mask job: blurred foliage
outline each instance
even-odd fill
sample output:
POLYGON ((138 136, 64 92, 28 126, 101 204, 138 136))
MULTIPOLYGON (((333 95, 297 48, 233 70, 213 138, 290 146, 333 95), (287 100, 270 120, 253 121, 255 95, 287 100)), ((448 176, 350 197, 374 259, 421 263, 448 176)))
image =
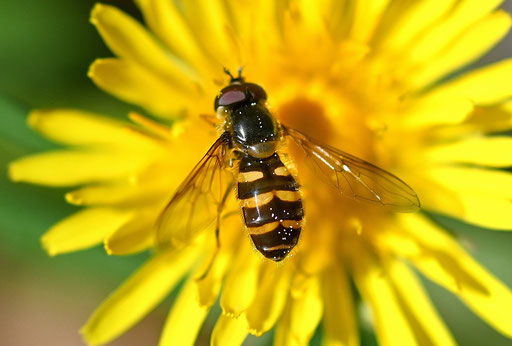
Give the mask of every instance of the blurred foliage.
MULTIPOLYGON (((13 184, 8 181, 5 168, 8 162, 23 155, 46 150, 55 146, 28 129, 25 122, 27 113, 33 108, 76 107, 120 117, 125 116, 132 107, 98 90, 86 76, 89 65, 96 57, 112 56, 88 20, 89 13, 95 1, 35 0, 3 1, 0 7, 0 64, 3 68, 0 84, 0 164, 3 168, 0 173, 0 275, 3 284, 0 288, 0 301, 8 295, 12 298, 13 309, 18 309, 17 301, 25 301, 32 295, 43 304, 33 310, 56 313, 54 329, 69 328, 60 324, 76 311, 80 311, 69 327, 70 342, 79 343, 78 329, 99 302, 148 257, 148 253, 126 257, 108 257, 101 247, 86 251, 49 258, 40 247, 39 238, 48 227, 77 209, 66 204, 63 197, 65 189, 53 189, 23 184, 13 184), (59 303, 67 307, 62 311, 54 309, 59 303)), ((511 253, 512 233, 483 230, 439 216, 432 217, 452 231, 478 260, 506 284, 512 288, 511 253)), ((480 320, 452 295, 434 284, 423 279, 435 304, 461 345, 512 345, 511 341, 496 332, 480 320)), ((152 327, 136 327, 134 332, 123 338, 117 344, 121 345, 142 343, 151 344, 157 338, 171 298, 147 321, 152 327), (133 336, 142 330, 140 340, 133 336)), ((512 54, 510 34, 501 45, 476 65, 482 65, 512 54)), ((103 1, 114 4, 140 19, 140 15, 131 0, 103 1)), ((361 338, 364 345, 376 345, 374 333, 362 324, 361 338)), ((217 305, 201 333, 200 340, 206 341, 215 320, 213 316, 220 311, 217 305)), ((45 327, 50 331, 47 336, 37 337, 39 345, 70 344, 55 342, 51 327, 45 327)), ((249 337, 246 344, 269 344, 272 334, 260 339, 249 337)), ((312 341, 311 345, 321 345, 321 332, 319 328, 312 341)), ((29 323, 32 319, 20 312, 20 317, 29 323)), ((0 335, 4 334, 9 328, 5 326, 0 328, 0 335)), ((28 325, 25 330, 37 330, 36 326, 28 325)), ((510 11, 512 4, 510 0, 504 6, 510 11)), ((11 345, 18 344, 11 334, 11 345)))
MULTIPOLYGON (((88 65, 97 57, 111 55, 93 28, 88 22, 88 14, 95 1, 70 2, 61 0, 52 0, 43 2, 31 0, 21 0, 14 2, 4 2, 1 9, 0 20, 2 27, 0 31, 0 65, 4 67, 0 84, 0 163, 3 167, 0 179, 2 193, 0 197, 0 214, 1 238, 3 247, 9 247, 1 254, 25 252, 22 256, 37 256, 42 252, 38 238, 44 230, 64 216, 76 209, 64 203, 63 190, 9 183, 6 178, 6 165, 9 161, 26 154, 47 150, 56 146, 27 128, 25 120, 29 110, 34 108, 75 107, 102 112, 116 116, 124 116, 131 107, 99 91, 86 76, 88 65)), ((113 1, 119 6, 130 1, 113 1)), ((127 8, 133 12, 133 5, 127 8)))

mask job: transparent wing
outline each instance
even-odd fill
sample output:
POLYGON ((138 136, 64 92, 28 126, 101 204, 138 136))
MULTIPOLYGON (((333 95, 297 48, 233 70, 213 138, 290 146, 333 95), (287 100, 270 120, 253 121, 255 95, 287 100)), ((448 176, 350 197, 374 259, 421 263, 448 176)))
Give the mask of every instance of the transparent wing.
POLYGON ((320 144, 298 131, 287 127, 283 127, 285 135, 289 135, 305 152, 306 158, 316 170, 320 172, 319 176, 325 178, 324 181, 333 186, 343 195, 363 201, 380 204, 395 211, 404 212, 410 212, 417 211, 420 207, 419 199, 413 189, 400 179, 392 174, 370 163, 342 151, 326 145, 320 144))
POLYGON ((220 210, 219 209, 227 189, 231 187, 233 178, 231 173, 224 169, 224 159, 228 137, 226 133, 217 139, 217 140, 184 180, 159 217, 156 224, 157 242, 160 246, 185 244, 189 242, 201 232, 214 223, 220 210))

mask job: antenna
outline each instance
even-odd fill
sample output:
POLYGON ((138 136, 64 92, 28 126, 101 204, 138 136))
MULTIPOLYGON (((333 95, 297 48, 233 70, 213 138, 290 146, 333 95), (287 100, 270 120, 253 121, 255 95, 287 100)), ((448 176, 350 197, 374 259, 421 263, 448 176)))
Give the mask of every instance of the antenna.
POLYGON ((240 83, 244 82, 244 78, 242 76, 243 67, 241 65, 238 69, 238 76, 235 78, 231 73, 225 66, 224 69, 224 73, 228 75, 230 78, 230 84, 236 83, 240 83))

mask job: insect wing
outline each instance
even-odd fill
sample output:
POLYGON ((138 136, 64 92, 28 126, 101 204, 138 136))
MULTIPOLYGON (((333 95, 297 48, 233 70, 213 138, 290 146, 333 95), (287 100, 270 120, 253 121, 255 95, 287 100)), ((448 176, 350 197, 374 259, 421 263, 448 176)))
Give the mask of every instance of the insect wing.
POLYGON ((417 211, 420 207, 419 199, 413 189, 400 179, 392 174, 372 164, 354 156, 329 146, 321 144, 294 129, 284 127, 284 133, 290 136, 305 152, 306 158, 313 167, 320 172, 319 176, 323 177, 328 184, 332 185, 343 195, 363 201, 377 203, 382 205, 394 211, 405 212, 417 211))
POLYGON ((215 221, 219 212, 219 206, 226 189, 230 186, 232 178, 231 173, 224 169, 224 158, 228 138, 224 133, 211 147, 204 156, 188 175, 158 218, 156 226, 157 234, 157 243, 161 246, 187 244, 215 221))

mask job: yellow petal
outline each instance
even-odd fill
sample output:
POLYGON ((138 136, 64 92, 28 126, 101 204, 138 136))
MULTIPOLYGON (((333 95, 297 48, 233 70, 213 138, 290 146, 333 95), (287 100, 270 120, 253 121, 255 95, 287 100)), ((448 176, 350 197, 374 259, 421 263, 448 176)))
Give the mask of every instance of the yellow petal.
POLYGON ((103 152, 60 150, 61 151, 46 152, 25 157, 13 162, 9 166, 9 176, 13 181, 54 186, 69 186, 98 181, 126 177, 133 174, 144 167, 148 162, 151 157, 139 155, 134 155, 128 152, 117 152, 113 151, 107 152, 103 152))
POLYGON ((435 186, 435 188, 419 189, 423 197, 422 201, 425 208, 453 216, 477 225, 498 230, 512 230, 512 220, 509 216, 512 211, 512 203, 510 199, 512 195, 512 175, 508 172, 467 167, 435 166, 423 171, 427 175, 424 180, 429 182, 429 186, 435 186), (439 191, 448 191, 444 194, 443 199, 439 198, 439 191), (447 199, 452 199, 452 205, 445 203, 447 199))
POLYGON ((200 305, 198 299, 195 278, 190 278, 181 290, 165 322, 164 328, 160 338, 159 346, 173 346, 177 345, 184 346, 194 345, 198 333, 209 310, 209 308, 200 305))
POLYGON ((474 24, 466 31, 445 49, 436 57, 427 63, 415 73, 411 75, 410 81, 417 87, 426 85, 448 73, 475 60, 487 52, 504 37, 509 30, 511 25, 511 18, 505 11, 497 11, 474 24))
POLYGON ((89 344, 97 345, 109 342, 124 332, 135 324, 157 305, 172 289, 190 267, 197 253, 196 249, 189 249, 179 252, 168 252, 157 255, 145 264, 120 287, 106 299, 94 313, 81 331, 89 344))
MULTIPOLYGON (((448 176, 446 182, 440 181, 445 176, 441 174, 439 177, 425 177, 417 182, 418 185, 416 189, 421 198, 423 208, 452 216, 467 222, 487 228, 498 230, 512 230, 512 220, 509 216, 512 212, 512 205, 509 195, 506 196, 502 193, 493 193, 492 191, 500 188, 501 184, 488 189, 489 183, 484 182, 480 187, 478 179, 476 182, 470 176, 466 177, 462 175, 448 176), (448 179, 460 179, 455 184, 451 185, 448 179), (467 188, 462 186, 475 185, 467 188)), ((502 192, 506 192, 509 188, 505 187, 502 192)), ((429 174, 429 170, 425 170, 425 174, 429 174)))
POLYGON ((359 0, 354 3, 355 8, 352 26, 350 36, 355 40, 361 42, 366 42, 371 39, 374 31, 381 19, 382 15, 389 3, 389 0, 359 0))
POLYGON ((431 147, 426 151, 427 160, 431 162, 440 163, 466 163, 478 165, 497 167, 507 167, 512 165, 512 138, 508 137, 492 136, 494 137, 474 137, 448 144, 431 147))
POLYGON ((258 336, 271 329, 278 319, 282 312, 286 302, 290 285, 290 266, 278 266, 273 263, 265 263, 266 268, 262 274, 255 298, 246 312, 246 315, 250 333, 258 336))
POLYGON ((414 45, 410 47, 408 52, 413 61, 428 61, 453 41, 460 33, 464 31, 472 24, 485 16, 500 4, 504 0, 490 0, 486 1, 470 0, 458 2, 455 6, 454 10, 449 13, 443 20, 430 27, 430 31, 415 41, 414 45))
POLYGON ((458 124, 465 120, 470 115, 474 108, 473 103, 469 100, 464 98, 460 99, 449 97, 439 98, 424 98, 417 101, 402 114, 404 118, 400 125, 413 128, 450 124, 458 124))
POLYGON ((91 205, 112 205, 130 207, 143 204, 154 204, 169 196, 179 183, 175 181, 173 185, 169 185, 170 181, 163 182, 155 177, 148 177, 139 175, 134 179, 129 179, 125 181, 107 184, 100 184, 90 185, 70 192, 66 194, 66 199, 69 204, 90 206, 91 205))
POLYGON ((91 13, 91 21, 96 27, 107 44, 112 50, 118 56, 135 62, 140 65, 150 69, 177 87, 191 92, 195 89, 190 81, 199 81, 198 75, 188 66, 181 60, 165 52, 155 39, 146 31, 144 27, 132 18, 116 8, 108 5, 100 4, 96 4, 91 13))
POLYGON ((172 141, 173 137, 172 133, 172 129, 175 129, 177 126, 170 127, 170 126, 157 122, 136 112, 131 111, 128 116, 131 121, 138 125, 145 130, 155 137, 157 137, 168 141, 172 141))
POLYGON ((133 130, 128 123, 114 120, 107 117, 92 113, 79 110, 69 109, 60 109, 56 110, 39 110, 31 112, 28 118, 28 123, 30 127, 47 137, 55 141, 71 145, 88 146, 104 146, 106 145, 123 148, 156 150, 158 146, 148 137, 146 137, 133 130))
POLYGON ((433 166, 425 172, 431 178, 450 189, 457 191, 461 194, 467 192, 507 198, 512 198, 512 174, 508 172, 495 170, 471 167, 443 166, 433 166))
POLYGON ((224 3, 219 0, 210 0, 210 1, 188 2, 183 2, 183 11, 186 21, 193 32, 197 42, 207 52, 207 56, 220 66, 234 67, 241 66, 242 62, 238 59, 240 48, 235 46, 233 28, 226 12, 224 3))
MULTIPOLYGON (((202 306, 211 307, 216 301, 221 288, 224 276, 229 264, 232 264, 232 254, 228 251, 221 249, 216 255, 213 264, 211 261, 212 256, 207 256, 205 263, 207 268, 211 264, 206 276, 201 278, 206 269, 204 268, 200 269, 196 274, 197 282, 199 304, 202 306)), ((227 246, 224 243, 223 246, 227 246)))
POLYGON ((319 0, 316 1, 312 0, 299 0, 294 2, 299 13, 300 13, 301 19, 307 31, 320 35, 325 34, 323 29, 324 29, 326 17, 329 13, 329 8, 331 1, 319 0))
POLYGON ((252 301, 257 291, 257 287, 258 275, 261 262, 257 254, 255 254, 250 242, 246 239, 242 239, 241 248, 226 279, 223 289, 220 302, 223 312, 229 316, 236 317, 246 310, 252 301))
POLYGON ((391 345, 416 345, 416 339, 414 332, 407 320, 406 316, 396 296, 393 286, 392 286, 379 263, 374 259, 375 254, 370 253, 369 250, 361 246, 354 246, 353 249, 357 256, 352 263, 355 282, 365 301, 369 303, 372 313, 374 324, 378 339, 380 345, 386 346, 391 345))
POLYGON ((228 217, 224 217, 220 226, 219 237, 221 246, 218 250, 214 232, 210 232, 211 240, 211 244, 214 245, 210 255, 206 256, 203 262, 203 267, 199 269, 196 273, 199 302, 201 306, 211 307, 217 300, 218 295, 222 286, 226 272, 232 263, 234 250, 239 248, 240 234, 240 220, 239 215, 233 214, 228 217))
POLYGON ((294 340, 299 345, 308 345, 310 340, 314 333, 322 317, 323 307, 323 303, 320 291, 320 285, 317 277, 312 277, 307 280, 307 282, 299 294, 292 294, 290 301, 289 300, 290 316, 289 327, 286 332, 287 336, 286 338, 294 340))
POLYGON ((386 265, 388 274, 393 284, 398 301, 401 306, 412 329, 419 345, 456 345, 455 341, 445 325, 434 308, 421 284, 412 271, 403 263, 397 260, 391 260, 386 265))
POLYGON ((481 107, 475 112, 472 115, 468 120, 469 129, 474 131, 471 133, 482 133, 503 132, 512 129, 512 102, 510 101, 491 107, 481 107))
POLYGON ((273 346, 300 346, 297 341, 289 337, 289 332, 291 315, 291 311, 290 302, 288 301, 280 318, 275 329, 274 339, 273 346))
POLYGON ((476 70, 465 74, 452 81, 443 84, 439 87, 433 90, 432 95, 453 95, 453 97, 463 97, 471 99, 474 103, 484 105, 498 102, 504 100, 512 95, 512 83, 506 83, 502 81, 512 80, 512 59, 508 59, 476 70))
POLYGON ((247 309, 256 294, 258 281, 258 275, 261 263, 259 256, 255 252, 250 241, 246 239, 242 239, 238 253, 227 276, 223 287, 220 301, 220 305, 224 314, 233 317, 237 317, 247 309), (239 293, 244 291, 244 295, 239 293))
POLYGON ((466 253, 454 240, 434 224, 423 217, 418 215, 400 215, 399 219, 403 227, 408 233, 420 246, 422 252, 419 256, 410 257, 411 261, 428 277, 451 291, 461 299, 484 320, 496 329, 507 336, 512 337, 512 323, 509 317, 512 310, 512 292, 502 283, 495 278, 466 253))
POLYGON ((193 64, 193 67, 200 68, 206 64, 208 67, 209 62, 204 56, 190 28, 179 11, 175 3, 171 1, 161 0, 135 0, 142 11, 149 28, 169 47, 171 51, 182 57, 187 61, 193 64))
POLYGON ((503 110, 505 110, 507 112, 512 114, 512 101, 506 101, 508 102, 504 102, 502 105, 503 110))
POLYGON ((457 196, 460 200, 464 209, 464 213, 460 215, 456 215, 465 221, 482 227, 495 229, 496 230, 512 230, 512 218, 509 216, 512 215, 512 202, 510 198, 505 198, 497 196, 493 196, 461 191, 457 196))
POLYGON ((497 133, 506 131, 512 129, 512 115, 509 109, 507 111, 507 102, 490 106, 479 106, 475 107, 473 112, 465 119, 465 121, 457 126, 443 127, 439 127, 435 129, 434 136, 442 140, 452 140, 455 138, 463 138, 467 136, 481 135, 491 133, 497 133))
POLYGON ((327 269, 323 275, 322 289, 324 302, 324 310, 323 323, 325 332, 324 341, 324 346, 355 346, 359 345, 359 336, 350 285, 345 270, 337 265, 327 269))
POLYGON ((124 225, 132 216, 132 212, 128 211, 123 211, 110 208, 89 208, 76 213, 64 219, 52 227, 42 236, 41 241, 46 251, 52 256, 64 253, 88 248, 102 243, 105 238, 124 225))
POLYGON ((161 79, 160 77, 132 62, 121 59, 109 58, 107 59, 97 59, 90 67, 88 75, 99 87, 106 91, 127 102, 139 105, 158 115, 170 117, 175 117, 180 116, 182 111, 190 106, 191 98, 194 94, 190 92, 184 92, 178 88, 174 88, 175 84, 161 79))
POLYGON ((282 19, 285 12, 290 9, 282 3, 271 1, 262 1, 258 2, 246 1, 230 1, 225 3, 228 8, 227 12, 235 15, 230 15, 229 20, 236 29, 236 37, 239 38, 239 45, 242 45, 239 59, 244 62, 246 68, 243 73, 247 73, 247 77, 252 80, 264 78, 269 72, 270 64, 275 66, 275 62, 269 62, 276 56, 267 54, 268 50, 277 50, 283 48, 282 34, 282 19), (243 48, 249 41, 252 47, 250 50, 243 48), (242 16, 235 14, 242 13, 247 14, 242 16))
POLYGON ((443 1, 433 0, 417 0, 404 12, 399 16, 394 17, 394 23, 391 23, 392 28, 387 35, 383 38, 382 47, 392 50, 403 51, 404 47, 414 39, 419 34, 426 29, 431 28, 433 24, 447 13, 453 7, 454 0, 447 0, 443 1))
POLYGON ((106 238, 104 242, 105 249, 109 255, 126 255, 131 254, 145 250, 154 244, 155 232, 154 226, 157 218, 157 213, 153 212, 147 213, 139 213, 129 222, 125 224, 106 238))
POLYGON ((232 346, 241 345, 245 339, 248 333, 247 331, 246 324, 243 318, 235 318, 222 314, 217 321, 212 333, 211 340, 211 346, 222 346, 227 345, 232 346))

